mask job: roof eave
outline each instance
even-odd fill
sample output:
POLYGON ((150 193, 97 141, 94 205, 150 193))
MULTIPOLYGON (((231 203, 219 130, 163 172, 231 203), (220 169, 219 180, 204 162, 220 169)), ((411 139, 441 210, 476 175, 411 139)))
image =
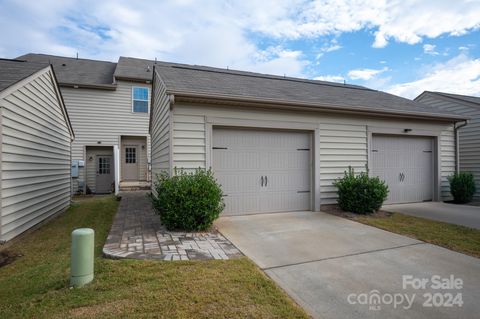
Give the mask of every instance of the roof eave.
POLYGON ((232 102, 235 103, 242 103, 260 105, 281 108, 291 107, 296 108, 307 109, 311 111, 327 111, 343 113, 370 114, 374 114, 397 117, 435 120, 451 122, 458 122, 470 119, 471 118, 459 115, 449 115, 438 113, 417 112, 407 111, 386 111, 375 108, 367 107, 356 107, 328 104, 308 103, 262 98, 239 96, 216 94, 209 94, 198 92, 190 92, 174 90, 167 90, 165 93, 175 95, 177 101, 180 101, 182 97, 185 98, 193 98, 200 102, 219 101, 226 103, 232 102))
POLYGON ((58 79, 53 67, 50 63, 49 67, 52 74, 53 78, 52 78, 54 85, 56 88, 55 90, 58 95, 62 108, 69 130, 71 137, 71 143, 75 138, 75 132, 74 132, 72 124, 66 108, 64 99, 60 89, 59 88, 59 84, 58 79))
POLYGON ((118 82, 118 80, 125 81, 140 83, 142 83, 151 84, 153 80, 153 73, 151 79, 143 78, 137 78, 133 77, 121 76, 114 75, 115 78, 118 82))
POLYGON ((92 89, 109 90, 116 90, 118 85, 114 84, 91 84, 79 83, 59 82, 59 86, 61 87, 80 88, 92 89))

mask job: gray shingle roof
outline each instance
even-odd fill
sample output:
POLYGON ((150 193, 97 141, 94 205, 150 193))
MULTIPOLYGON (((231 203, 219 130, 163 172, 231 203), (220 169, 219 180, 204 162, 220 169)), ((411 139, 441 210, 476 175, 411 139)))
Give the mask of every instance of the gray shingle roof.
POLYGON ((245 71, 233 70, 229 70, 212 67, 197 65, 191 65, 187 64, 148 60, 121 56, 119 59, 114 75, 117 79, 118 78, 147 81, 151 81, 153 76, 153 67, 171 67, 191 69, 232 74, 236 74, 246 76, 259 77, 284 80, 287 79, 293 80, 299 82, 308 82, 322 83, 344 87, 347 86, 347 87, 367 89, 363 87, 349 84, 345 85, 331 82, 317 81, 295 78, 278 76, 245 71))
POLYGON ((109 88, 114 88, 113 79, 128 79, 134 81, 151 81, 153 77, 153 67, 155 66, 159 74, 166 84, 168 91, 175 94, 201 94, 213 97, 217 96, 227 97, 233 100, 262 100, 266 102, 274 102, 299 105, 337 110, 351 110, 386 113, 401 115, 411 115, 452 119, 463 119, 460 115, 447 111, 438 109, 404 98, 387 93, 366 88, 361 86, 277 76, 249 72, 229 70, 210 67, 156 61, 126 57, 120 57, 118 63, 83 59, 79 59, 40 54, 28 54, 18 58, 36 62, 52 63, 60 84, 66 85, 95 86, 109 88))
POLYGON ((151 81, 153 77, 153 66, 155 63, 155 61, 148 60, 128 57, 120 57, 114 74, 115 78, 120 79, 125 79, 147 81, 151 81))
POLYGON ((471 106, 480 107, 480 97, 471 96, 455 94, 442 92, 436 92, 426 91, 423 93, 428 93, 430 94, 443 96, 449 98, 458 100, 466 102, 469 102, 471 106), (471 104, 475 104, 473 105, 471 105, 471 104))
POLYGON ((16 59, 27 60, 25 61, 47 63, 52 64, 60 85, 78 85, 108 87, 113 86, 113 75, 116 67, 116 63, 110 62, 85 59, 80 59, 41 54, 30 53, 19 57, 16 59))
POLYGON ((39 71, 49 66, 48 64, 42 63, 32 63, 23 61, 15 60, 0 59, 0 91, 2 91, 18 82, 39 71))
POLYGON ((386 113, 402 115, 412 115, 441 118, 462 119, 462 117, 454 113, 437 109, 405 98, 355 85, 349 85, 320 81, 289 78, 252 73, 194 66, 157 64, 156 69, 167 87, 167 91, 177 95, 186 94, 197 94, 227 97, 234 99, 261 100, 273 102, 278 101, 286 104, 307 105, 311 107, 326 108, 337 110, 351 110, 386 113))

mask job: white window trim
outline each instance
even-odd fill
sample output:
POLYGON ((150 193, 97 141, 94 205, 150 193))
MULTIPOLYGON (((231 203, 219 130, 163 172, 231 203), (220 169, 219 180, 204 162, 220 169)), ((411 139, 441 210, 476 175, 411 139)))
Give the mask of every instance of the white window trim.
POLYGON ((149 114, 150 110, 150 89, 149 87, 141 86, 132 86, 131 95, 131 113, 142 114, 149 114), (135 112, 134 109, 134 91, 136 88, 147 89, 147 112, 135 112))

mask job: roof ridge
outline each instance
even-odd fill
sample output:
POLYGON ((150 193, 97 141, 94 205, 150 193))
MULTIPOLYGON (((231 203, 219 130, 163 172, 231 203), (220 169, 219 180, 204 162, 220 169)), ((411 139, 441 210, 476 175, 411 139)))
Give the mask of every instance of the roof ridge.
POLYGON ((291 77, 284 77, 276 75, 258 73, 249 71, 235 70, 225 70, 218 68, 207 66, 173 65, 169 66, 162 65, 165 67, 170 67, 180 69, 185 69, 197 71, 216 73, 240 76, 259 78, 293 82, 313 84, 314 85, 320 85, 350 89, 370 91, 374 92, 378 90, 376 90, 361 86, 357 85, 345 84, 340 83, 307 79, 291 77))
POLYGON ((22 60, 14 58, 15 59, 4 58, 0 58, 0 61, 4 61, 17 62, 27 62, 26 60, 22 60))
POLYGON ((87 58, 83 58, 71 57, 56 55, 40 53, 26 53, 28 54, 21 55, 19 58, 30 55, 42 56, 49 57, 66 59, 73 60, 82 60, 94 62, 109 63, 113 64, 117 64, 117 62, 108 61, 104 60, 93 59, 87 58))
POLYGON ((191 64, 153 60, 132 57, 120 56, 119 61, 121 58, 145 61, 161 67, 168 67, 193 70, 216 73, 260 78, 280 80, 314 84, 317 85, 323 85, 335 87, 354 89, 372 91, 378 91, 363 86, 350 84, 346 84, 302 78, 282 76, 278 75, 254 72, 241 70, 229 69, 224 69, 217 67, 202 65, 191 64))

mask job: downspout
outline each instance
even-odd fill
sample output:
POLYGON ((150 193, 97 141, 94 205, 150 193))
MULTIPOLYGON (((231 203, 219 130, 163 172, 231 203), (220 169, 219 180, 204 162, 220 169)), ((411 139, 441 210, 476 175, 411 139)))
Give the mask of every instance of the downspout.
POLYGON ((457 123, 454 124, 455 140, 455 145, 456 159, 456 163, 455 172, 458 173, 460 172, 460 159, 459 150, 460 152, 459 145, 459 129, 466 126, 468 124, 468 120, 465 120, 463 123, 457 126, 457 123))
POLYGON ((175 95, 173 94, 169 94, 168 97, 169 101, 168 102, 169 111, 168 109, 169 115, 169 172, 169 176, 173 176, 174 172, 174 168, 173 166, 174 162, 173 157, 173 145, 174 141, 173 136, 173 110, 175 102, 175 95))

